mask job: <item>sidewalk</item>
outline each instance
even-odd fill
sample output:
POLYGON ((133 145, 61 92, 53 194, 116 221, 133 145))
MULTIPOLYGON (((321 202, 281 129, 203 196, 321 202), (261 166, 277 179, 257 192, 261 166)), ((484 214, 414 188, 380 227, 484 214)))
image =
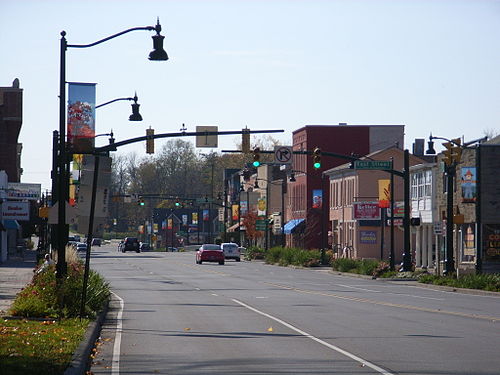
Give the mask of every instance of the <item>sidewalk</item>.
POLYGON ((36 262, 36 250, 24 250, 24 259, 20 257, 13 257, 0 264, 0 315, 5 315, 8 309, 15 298, 17 293, 29 283, 33 276, 33 272, 36 262))

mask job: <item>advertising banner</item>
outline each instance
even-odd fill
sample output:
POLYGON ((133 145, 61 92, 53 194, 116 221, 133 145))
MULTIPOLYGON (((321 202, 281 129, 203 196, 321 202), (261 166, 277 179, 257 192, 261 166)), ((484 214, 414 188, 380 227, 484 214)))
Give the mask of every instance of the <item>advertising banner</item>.
POLYGON ((477 191, 476 184, 477 178, 476 171, 476 167, 461 167, 461 181, 462 203, 475 203, 477 198, 477 191))
POLYGON ((203 221, 209 221, 209 211, 208 209, 204 209, 202 213, 203 221))
MULTIPOLYGON (((243 216, 247 215, 248 211, 248 202, 246 201, 240 201, 240 215, 243 216)), ((236 220, 238 219, 234 219, 234 215, 233 218, 233 220, 236 220)))
POLYGON ((369 201, 365 202, 353 202, 353 218, 356 220, 380 220, 381 213, 380 212, 380 208, 378 202, 372 202, 369 201))
POLYGON ((10 199, 36 200, 40 200, 41 196, 41 184, 28 183, 24 183, 8 182, 7 191, 7 198, 10 199))
POLYGON ((323 191, 320 189, 314 189, 316 190, 312 190, 312 208, 322 208, 323 191))
POLYGON ((81 153, 89 153, 92 149, 94 145, 95 135, 95 108, 96 84, 92 83, 70 83, 68 85, 68 98, 67 139, 69 144, 74 152, 81 153))
POLYGON ((484 253, 483 262, 487 263, 492 262, 500 262, 500 224, 492 224, 488 225, 484 224, 483 227, 483 249, 484 253))
POLYGON ((2 220, 12 220, 25 221, 29 221, 30 217, 29 202, 22 202, 6 201, 1 205, 2 209, 2 220))
POLYGON ((358 233, 360 233, 360 243, 363 244, 376 244, 377 242, 377 233, 374 231, 368 231, 362 230, 358 233))
POLYGON ((466 224, 461 226, 462 240, 462 262, 475 262, 476 246, 476 237, 475 233, 476 223, 466 224))
POLYGON ((238 221, 239 217, 239 209, 238 205, 232 205, 232 220, 234 221, 238 221))
POLYGON ((192 214, 192 218, 191 223, 195 225, 199 224, 198 223, 198 214, 197 212, 193 212, 192 214))
POLYGON ((267 208, 266 200, 266 196, 259 198, 257 204, 258 212, 258 216, 265 216, 266 214, 266 206, 267 208))
POLYGON ((181 219, 182 217, 182 225, 186 226, 188 223, 188 215, 186 214, 182 214, 181 219))
POLYGON ((391 194, 390 180, 388 179, 384 179, 382 180, 378 180, 379 193, 378 196, 379 203, 379 207, 384 208, 388 208, 390 205, 391 194))

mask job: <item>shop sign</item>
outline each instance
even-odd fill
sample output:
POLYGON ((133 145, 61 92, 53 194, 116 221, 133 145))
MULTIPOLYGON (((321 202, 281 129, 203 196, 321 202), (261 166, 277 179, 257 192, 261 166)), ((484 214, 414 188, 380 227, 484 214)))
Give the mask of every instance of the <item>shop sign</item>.
POLYGON ((359 220, 380 220, 380 208, 377 202, 353 202, 353 213, 354 219, 359 220))
POLYGON ((6 201, 1 205, 2 209, 2 220, 10 220, 29 221, 30 217, 29 213, 29 202, 24 202, 6 201))

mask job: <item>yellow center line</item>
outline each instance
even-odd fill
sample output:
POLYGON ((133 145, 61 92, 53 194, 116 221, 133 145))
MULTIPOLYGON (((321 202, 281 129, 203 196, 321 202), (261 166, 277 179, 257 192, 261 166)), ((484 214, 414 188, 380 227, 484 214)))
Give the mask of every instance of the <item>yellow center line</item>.
POLYGON ((457 316, 491 321, 496 322, 500 320, 500 318, 491 316, 464 313, 452 311, 437 309, 421 307, 410 305, 392 303, 379 301, 363 298, 344 296, 336 294, 325 292, 301 289, 284 285, 266 282, 262 282, 265 284, 276 287, 301 293, 325 296, 330 297, 352 301, 398 308, 421 311, 435 313, 457 316))

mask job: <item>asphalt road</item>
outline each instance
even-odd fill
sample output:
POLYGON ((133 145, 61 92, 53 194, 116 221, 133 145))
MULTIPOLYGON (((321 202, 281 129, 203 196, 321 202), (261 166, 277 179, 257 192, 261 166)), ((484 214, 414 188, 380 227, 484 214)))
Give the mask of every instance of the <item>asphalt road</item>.
POLYGON ((260 262, 228 261, 222 266, 215 263, 196 265, 194 253, 118 253, 114 244, 93 249, 91 266, 109 281, 116 296, 101 335, 102 340, 91 370, 95 374, 396 374, 413 374, 496 375, 500 373, 500 297, 472 295, 441 291, 395 282, 362 279, 336 275, 325 269, 298 269, 267 265, 260 262))

